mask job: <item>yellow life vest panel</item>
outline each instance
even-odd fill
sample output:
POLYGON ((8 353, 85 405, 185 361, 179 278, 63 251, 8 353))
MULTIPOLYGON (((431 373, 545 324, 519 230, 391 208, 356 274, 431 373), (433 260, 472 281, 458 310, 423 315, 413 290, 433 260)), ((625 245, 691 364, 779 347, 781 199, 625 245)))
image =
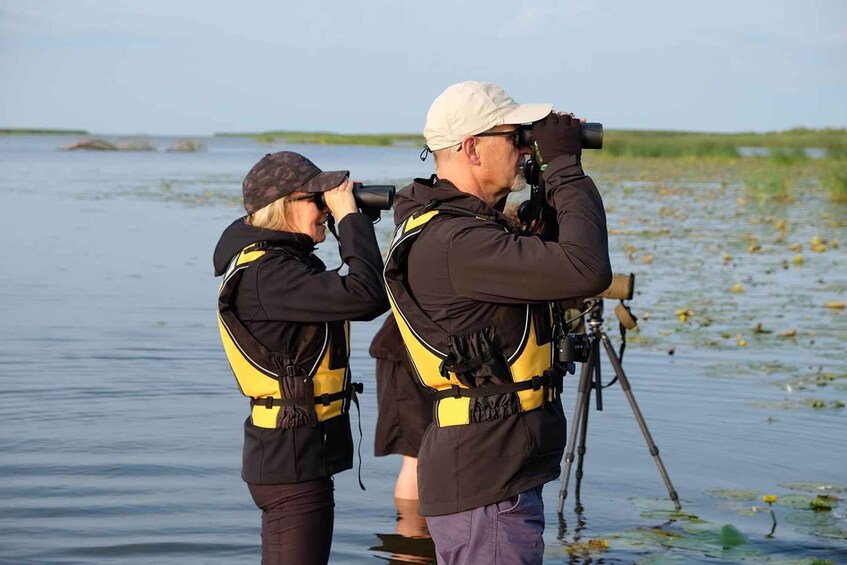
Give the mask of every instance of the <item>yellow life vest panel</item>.
POLYGON ((223 277, 219 291, 217 316, 222 342, 231 368, 242 393, 251 399, 251 416, 253 425, 263 428, 297 427, 327 420, 348 412, 352 395, 361 391, 360 383, 351 383, 347 360, 349 356, 350 323, 346 320, 338 324, 325 323, 321 332, 319 326, 310 338, 323 341, 316 359, 309 367, 302 367, 290 361, 297 358, 297 351, 284 355, 267 349, 252 336, 233 310, 234 291, 244 271, 266 254, 268 247, 265 243, 248 245, 232 260, 223 277), (343 357, 343 363, 331 363, 334 352, 336 357, 343 357), (300 410, 293 414, 291 408, 283 411, 283 407, 296 407, 300 410))
POLYGON ((452 207, 442 210, 425 208, 408 218, 397 227, 385 264, 384 274, 389 301, 417 377, 422 385, 432 390, 435 402, 434 420, 439 427, 469 424, 480 420, 478 398, 502 404, 511 399, 489 397, 510 397, 515 400, 512 411, 526 412, 541 407, 545 402, 554 400, 561 392, 562 373, 554 369, 551 339, 552 312, 550 303, 529 304, 515 308, 524 308, 523 327, 500 327, 501 334, 486 343, 499 344, 499 349, 473 358, 457 354, 456 344, 460 337, 449 335, 426 315, 411 295, 406 280, 406 263, 411 246, 430 222, 440 214, 454 214, 475 217, 483 221, 494 220, 452 207), (506 363, 499 363, 501 383, 474 387, 468 385, 470 373, 495 355, 502 356, 506 363))

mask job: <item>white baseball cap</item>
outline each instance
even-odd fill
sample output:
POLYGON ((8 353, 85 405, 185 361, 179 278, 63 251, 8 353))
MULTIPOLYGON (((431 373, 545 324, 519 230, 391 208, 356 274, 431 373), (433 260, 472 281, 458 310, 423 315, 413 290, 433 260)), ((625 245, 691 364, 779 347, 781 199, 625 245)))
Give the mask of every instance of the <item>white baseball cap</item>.
POLYGON ((483 132, 497 126, 507 124, 522 124, 534 122, 547 116, 552 110, 553 104, 517 104, 499 85, 474 81, 467 81, 452 85, 443 91, 433 102, 427 114, 427 119, 423 132, 429 151, 435 151, 461 143, 464 138, 483 132))

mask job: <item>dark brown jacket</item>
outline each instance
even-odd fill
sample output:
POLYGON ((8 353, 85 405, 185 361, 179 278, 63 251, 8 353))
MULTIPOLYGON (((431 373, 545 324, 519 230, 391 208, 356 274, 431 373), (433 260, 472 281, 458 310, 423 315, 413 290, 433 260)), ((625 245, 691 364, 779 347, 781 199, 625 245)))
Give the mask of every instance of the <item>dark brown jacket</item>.
MULTIPOLYGON (((442 214, 431 221, 409 250, 407 279, 410 292, 427 316, 451 335, 466 335, 523 311, 514 305, 598 295, 611 283, 605 214, 599 192, 574 157, 564 156, 554 160, 544 174, 548 203, 556 210, 551 219, 559 230, 555 241, 509 233, 498 224, 470 217, 442 214)), ((441 428, 434 425, 427 429, 419 455, 420 510, 423 515, 449 514, 495 503, 557 478, 566 438, 565 421, 561 403, 558 399, 538 409, 495 420, 441 428)), ((432 199, 486 215, 500 215, 496 210, 474 196, 461 192, 447 180, 419 179, 396 194, 395 221, 399 223, 432 199)))

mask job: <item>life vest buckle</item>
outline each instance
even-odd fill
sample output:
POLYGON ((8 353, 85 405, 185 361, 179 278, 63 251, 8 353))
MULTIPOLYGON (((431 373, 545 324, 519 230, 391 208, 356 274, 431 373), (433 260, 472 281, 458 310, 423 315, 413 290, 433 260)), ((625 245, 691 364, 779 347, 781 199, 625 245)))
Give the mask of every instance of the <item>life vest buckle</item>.
POLYGON ((295 365, 285 365, 283 368, 286 377, 294 377, 300 374, 299 368, 295 365))
POLYGON ((327 393, 323 393, 320 397, 321 402, 323 406, 329 406, 331 403, 330 395, 327 393))
POLYGON ((532 377, 531 381, 532 385, 532 390, 537 391, 544 386, 546 386, 548 379, 542 376, 537 375, 532 377))
POLYGON ((274 398, 269 396, 262 399, 263 403, 266 409, 272 409, 274 405, 274 398))
POLYGON ((453 384, 455 385, 451 385, 451 389, 453 393, 452 396, 457 399, 462 397, 461 392, 461 387, 458 387, 460 386, 453 384))

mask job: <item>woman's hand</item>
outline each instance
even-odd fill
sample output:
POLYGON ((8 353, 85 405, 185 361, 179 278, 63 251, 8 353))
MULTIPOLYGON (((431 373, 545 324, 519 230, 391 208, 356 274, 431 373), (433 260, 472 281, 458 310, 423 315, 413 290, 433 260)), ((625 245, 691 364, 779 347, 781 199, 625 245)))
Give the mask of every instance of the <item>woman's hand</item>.
POLYGON ((337 187, 323 193, 324 201, 335 219, 336 223, 340 223, 345 216, 350 213, 355 213, 358 211, 353 194, 353 182, 348 178, 337 187))

